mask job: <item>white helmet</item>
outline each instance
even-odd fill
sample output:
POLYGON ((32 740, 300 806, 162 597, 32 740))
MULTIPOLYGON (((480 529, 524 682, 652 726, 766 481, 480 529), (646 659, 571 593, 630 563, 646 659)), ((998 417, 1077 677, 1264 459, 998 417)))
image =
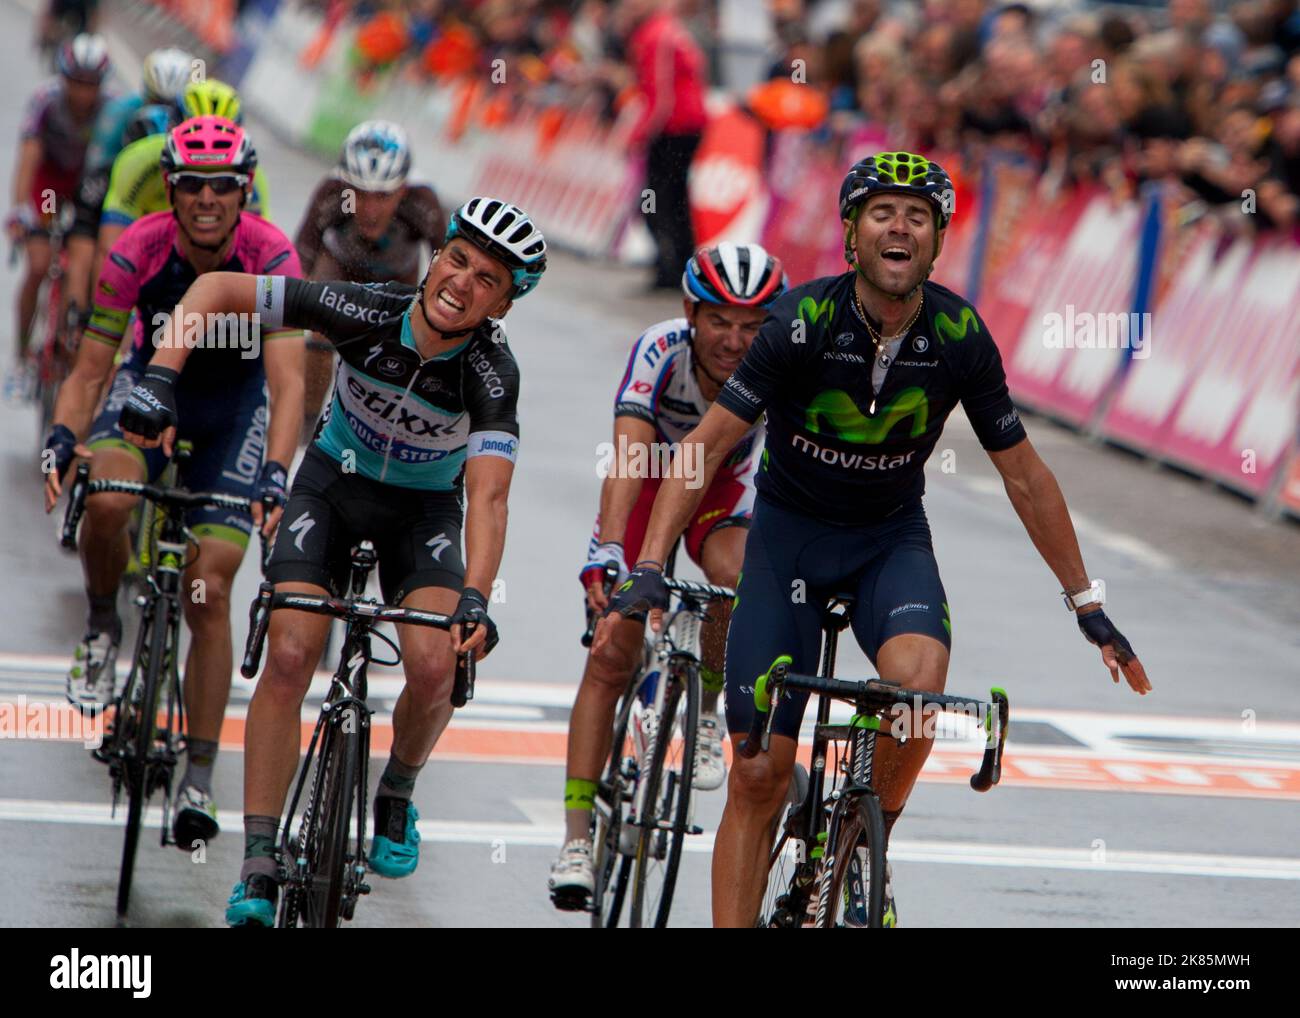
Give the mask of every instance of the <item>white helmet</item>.
POLYGON ((407 136, 402 127, 389 121, 371 120, 362 123, 353 128, 345 140, 339 166, 336 172, 338 178, 360 190, 376 192, 393 192, 403 185, 410 171, 411 157, 407 136))
POLYGON ((142 88, 146 96, 158 102, 174 103, 189 83, 194 59, 191 54, 181 49, 172 47, 156 49, 145 57, 142 69, 142 88))
POLYGON ((503 263, 511 270, 515 297, 520 297, 535 288, 546 268, 546 242, 541 232, 523 210, 512 204, 491 197, 475 197, 456 210, 451 217, 446 234, 446 242, 459 235, 503 263))
POLYGON ((64 43, 58 53, 56 64, 59 73, 72 80, 92 84, 100 84, 108 72, 110 65, 109 53, 103 37, 97 34, 82 33, 64 43))

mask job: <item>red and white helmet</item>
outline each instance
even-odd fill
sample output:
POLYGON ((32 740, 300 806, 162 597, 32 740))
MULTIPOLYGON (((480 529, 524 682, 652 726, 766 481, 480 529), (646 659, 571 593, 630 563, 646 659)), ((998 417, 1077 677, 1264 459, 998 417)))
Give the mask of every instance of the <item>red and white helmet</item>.
POLYGON ((228 171, 252 175, 257 165, 256 152, 243 128, 225 118, 209 115, 189 118, 171 131, 162 152, 160 163, 165 176, 180 170, 203 172, 228 171))

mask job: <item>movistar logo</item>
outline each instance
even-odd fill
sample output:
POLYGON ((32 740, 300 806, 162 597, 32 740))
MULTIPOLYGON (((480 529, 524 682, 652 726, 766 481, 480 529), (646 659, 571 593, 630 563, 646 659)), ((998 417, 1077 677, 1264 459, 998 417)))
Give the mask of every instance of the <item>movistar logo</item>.
POLYGON ((959 318, 955 323, 945 312, 938 312, 935 317, 935 325, 940 337, 941 344, 948 339, 959 341, 965 339, 968 326, 973 324, 975 333, 981 332, 979 323, 972 309, 968 306, 963 306, 959 318))
POLYGON ((828 432, 847 442, 863 444, 878 444, 884 440, 897 423, 907 418, 912 418, 910 437, 915 438, 925 433, 928 422, 928 400, 922 388, 911 387, 902 391, 873 418, 864 416, 848 394, 842 390, 830 390, 820 393, 807 408, 805 426, 808 431, 817 434, 828 432))
POLYGON ((835 307, 833 299, 828 297, 818 303, 811 297, 804 297, 798 306, 798 317, 809 324, 815 324, 826 314, 829 323, 830 318, 833 318, 835 307))

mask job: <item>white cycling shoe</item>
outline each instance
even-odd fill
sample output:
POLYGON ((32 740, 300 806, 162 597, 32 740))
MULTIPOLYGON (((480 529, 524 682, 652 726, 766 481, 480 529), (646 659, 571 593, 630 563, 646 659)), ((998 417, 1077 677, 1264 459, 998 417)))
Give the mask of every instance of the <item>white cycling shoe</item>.
POLYGON ((85 636, 74 652, 74 659, 66 677, 66 695, 69 702, 84 712, 94 713, 111 704, 115 698, 116 676, 116 658, 119 646, 110 633, 90 633, 85 636))
POLYGON ((698 725, 693 782, 693 787, 699 790, 713 790, 718 788, 724 783, 727 773, 720 729, 717 716, 713 714, 701 714, 698 725))
POLYGON ((574 839, 566 843, 551 867, 548 885, 552 901, 557 909, 568 911, 580 911, 586 909, 594 891, 594 876, 592 856, 592 843, 586 839, 574 839))

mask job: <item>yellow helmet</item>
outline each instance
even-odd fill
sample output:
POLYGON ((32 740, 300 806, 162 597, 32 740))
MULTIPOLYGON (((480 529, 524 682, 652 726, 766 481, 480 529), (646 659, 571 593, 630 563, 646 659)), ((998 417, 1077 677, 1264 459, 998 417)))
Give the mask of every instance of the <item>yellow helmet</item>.
POLYGON ((238 123, 242 121, 241 103, 237 91, 231 86, 215 79, 209 79, 188 84, 181 96, 181 105, 186 119, 201 116, 218 116, 238 123))

